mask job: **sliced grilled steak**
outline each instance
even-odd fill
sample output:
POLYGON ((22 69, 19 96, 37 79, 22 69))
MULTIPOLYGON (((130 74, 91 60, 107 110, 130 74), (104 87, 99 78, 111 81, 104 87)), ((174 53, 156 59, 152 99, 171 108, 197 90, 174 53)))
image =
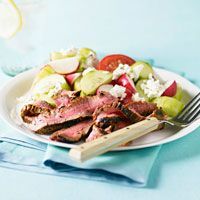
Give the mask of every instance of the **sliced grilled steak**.
POLYGON ((118 99, 107 93, 99 93, 101 94, 95 96, 79 97, 72 101, 69 106, 65 106, 60 108, 56 108, 52 110, 48 113, 40 114, 38 116, 32 117, 32 119, 31 123, 27 124, 28 128, 29 128, 37 133, 42 134, 50 134, 60 129, 68 127, 87 118, 93 117, 92 116, 93 112, 97 109, 95 108, 101 107, 106 104, 110 104, 113 102, 118 102, 118 99))
POLYGON ((121 111, 117 108, 116 107, 117 103, 113 103, 109 105, 104 105, 103 107, 96 109, 93 115, 93 119, 98 127, 104 128, 104 129, 115 124, 115 123, 119 122, 123 119, 125 118, 125 117, 121 111))
POLYGON ((80 94, 80 92, 78 91, 70 91, 62 90, 57 94, 53 97, 53 98, 56 104, 56 107, 59 108, 64 106, 68 106, 71 102, 73 100, 79 96, 80 94))
POLYGON ((115 124, 113 128, 113 131, 115 131, 125 127, 131 125, 130 121, 126 121, 122 120, 121 121, 115 124))
POLYGON ((44 101, 37 101, 39 102, 35 102, 34 104, 29 104, 24 106, 21 111, 21 115, 22 117, 25 116, 36 116, 43 112, 49 111, 48 112, 54 107, 51 107, 51 105, 44 101))
POLYGON ((98 138, 106 134, 107 134, 104 130, 100 128, 95 125, 93 125, 92 130, 91 132, 86 140, 86 142, 89 142, 98 138))
MULTIPOLYGON (((55 106, 50 105, 50 104, 45 101, 37 101, 32 104, 25 105, 22 109, 21 112, 21 116, 26 122, 26 115, 27 117, 28 115, 27 119, 29 119, 28 117, 31 117, 36 116, 42 113, 46 112, 50 112, 55 106)), ((72 91, 61 90, 58 94, 53 97, 54 102, 55 100, 56 106, 57 107, 59 108, 63 106, 68 106, 71 101, 78 97, 80 92, 72 91)))
MULTIPOLYGON (((121 102, 115 102, 110 105, 105 105, 104 107, 97 109, 93 115, 93 119, 96 120, 96 124, 99 126, 98 122, 99 123, 101 123, 100 127, 107 127, 102 125, 102 122, 109 122, 109 118, 112 123, 113 120, 113 123, 117 123, 118 121, 125 120, 132 123, 135 123, 145 119, 145 116, 143 116, 135 110, 131 107, 133 107, 131 103, 130 106, 130 110, 128 106, 124 106, 121 102)), ((111 125, 110 123, 109 125, 111 125)), ((137 106, 136 107, 137 109, 137 106)))
POLYGON ((114 124, 109 126, 106 128, 105 129, 97 126, 98 125, 93 125, 93 127, 91 132, 86 140, 86 142, 88 142, 96 139, 102 136, 110 133, 114 131, 118 130, 127 126, 130 125, 130 122, 125 121, 121 120, 114 124))
POLYGON ((111 114, 107 116, 102 118, 99 118, 97 122, 96 120, 95 123, 98 127, 100 127, 104 129, 121 121, 122 119, 122 118, 116 115, 112 114, 111 114))
POLYGON ((80 141, 82 138, 86 137, 86 136, 90 129, 93 123, 93 121, 91 120, 85 120, 71 127, 59 130, 52 134, 50 137, 53 140, 63 142, 69 142, 71 143, 80 141))
POLYGON ((103 118, 104 116, 106 117, 108 115, 113 115, 111 114, 118 116, 122 118, 126 118, 126 117, 123 113, 118 107, 118 102, 114 101, 116 102, 111 103, 113 104, 108 104, 101 107, 97 108, 93 114, 93 119, 96 120, 98 118, 103 118))
POLYGON ((126 105, 126 107, 130 109, 130 110, 134 112, 134 111, 143 116, 147 116, 151 114, 156 110, 158 109, 156 104, 155 103, 151 103, 142 101, 136 101, 138 102, 134 101, 136 102, 132 102, 126 105))
POLYGON ((39 101, 41 100, 37 101, 33 104, 36 106, 42 109, 50 110, 54 108, 55 107, 45 101, 39 101))
POLYGON ((29 104, 24 106, 21 111, 21 116, 24 122, 29 123, 31 122, 32 118, 32 117, 37 116, 42 113, 46 113, 51 112, 49 111, 53 109, 53 106, 52 106, 46 102, 44 101, 38 101, 33 104, 29 104))
POLYGON ((134 110, 132 108, 132 110, 125 106, 120 103, 117 103, 116 107, 122 111, 122 112, 126 117, 128 119, 132 122, 130 123, 135 123, 145 119, 145 118, 146 117, 142 116, 134 110))

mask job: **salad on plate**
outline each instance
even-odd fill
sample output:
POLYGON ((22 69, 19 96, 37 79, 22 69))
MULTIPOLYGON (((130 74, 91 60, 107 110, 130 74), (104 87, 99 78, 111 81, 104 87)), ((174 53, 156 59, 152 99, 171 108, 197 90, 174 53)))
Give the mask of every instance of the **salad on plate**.
POLYGON ((170 80, 166 82, 162 81, 149 63, 142 61, 137 61, 127 55, 117 54, 108 55, 99 61, 97 55, 94 51, 88 48, 73 48, 71 49, 50 53, 50 62, 43 66, 36 76, 29 91, 24 95, 18 98, 18 109, 21 122, 29 129, 37 134, 42 134, 49 135, 50 140, 67 143, 74 143, 82 141, 88 142, 107 134, 143 120, 152 116, 161 119, 171 118, 177 115, 183 109, 184 105, 181 100, 182 98, 182 90, 181 85, 174 80, 170 80))

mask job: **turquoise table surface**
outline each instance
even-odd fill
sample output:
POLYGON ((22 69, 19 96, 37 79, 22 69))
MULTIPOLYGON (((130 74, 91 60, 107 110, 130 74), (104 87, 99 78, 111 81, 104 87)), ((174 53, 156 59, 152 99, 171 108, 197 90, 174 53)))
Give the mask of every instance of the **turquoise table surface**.
MULTIPOLYGON (((46 22, 44 27, 45 33, 38 48, 44 57, 51 51, 55 49, 65 48, 72 45, 77 46, 89 46, 102 54, 118 52, 130 55, 139 58, 153 58, 156 65, 165 67, 169 69, 185 72, 188 78, 198 81, 200 81, 200 61, 199 57, 200 53, 200 0, 170 0, 166 1, 152 0, 153 1, 143 0, 138 1, 134 0, 87 0, 83 1, 79 0, 73 0, 64 1, 58 0, 56 1, 48 1, 46 22)), ((147 187, 138 189, 136 188, 114 185, 98 182, 60 177, 16 171, 9 169, 0 168, 0 200, 29 200, 42 199, 46 200, 63 199, 75 199, 90 200, 111 199, 109 200, 126 199, 142 200, 151 199, 164 199, 200 200, 200 129, 197 130, 185 137, 169 144, 163 146, 151 173, 150 180, 147 187)), ((9 59, 8 49, 5 48, 5 41, 0 40, 0 62, 2 57, 9 59)), ((1 84, 7 78, 1 76, 1 84)))

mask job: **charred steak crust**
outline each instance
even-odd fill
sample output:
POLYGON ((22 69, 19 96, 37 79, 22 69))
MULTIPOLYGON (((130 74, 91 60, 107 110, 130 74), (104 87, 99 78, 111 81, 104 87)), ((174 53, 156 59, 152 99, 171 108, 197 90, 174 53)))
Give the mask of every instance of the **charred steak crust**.
POLYGON ((140 102, 130 102, 125 105, 116 98, 105 92, 101 92, 100 94, 93 96, 80 97, 79 92, 67 91, 60 91, 54 98, 57 107, 53 107, 45 102, 37 102, 24 106, 21 111, 21 116, 28 128, 39 134, 52 134, 50 137, 52 140, 69 143, 79 142, 81 140, 90 141, 107 134, 125 127, 133 123, 135 123, 150 117, 155 117, 159 119, 163 119, 166 117, 161 110, 157 108, 156 104, 152 103, 139 101, 140 102))
POLYGON ((93 121, 91 120, 86 120, 68 128, 65 128, 57 131, 50 136, 51 139, 54 140, 62 142, 67 142, 72 143, 77 142, 86 137, 91 128, 93 124, 93 121))
POLYGON ((114 103, 107 105, 102 106, 104 107, 98 108, 96 109, 93 115, 93 120, 94 120, 96 125, 99 127, 104 129, 110 126, 115 126, 113 125, 125 119, 128 120, 129 120, 122 112, 117 106, 118 106, 118 102, 114 102, 114 103))
POLYGON ((58 108, 52 109, 50 112, 42 113, 36 116, 30 117, 29 118, 29 124, 25 124, 29 127, 28 128, 37 133, 42 134, 50 134, 62 128, 69 127, 81 121, 86 119, 91 118, 96 108, 101 107, 106 104, 110 104, 113 102, 118 102, 118 99, 107 93, 99 93, 101 94, 95 96, 79 97, 75 98, 69 105, 70 106, 65 106, 58 108))
POLYGON ((118 103, 120 102, 117 101, 115 101, 110 104, 105 105, 99 108, 97 108, 93 114, 93 119, 96 120, 98 116, 102 114, 103 113, 105 113, 105 115, 115 114, 116 116, 120 116, 122 118, 126 118, 126 117, 123 113, 118 107, 118 103))
POLYGON ((76 119, 72 120, 66 121, 65 122, 56 124, 48 125, 36 131, 36 133, 41 134, 50 134, 54 133, 54 132, 64 128, 68 128, 77 124, 84 120, 88 119, 92 119, 92 117, 91 116, 88 116, 84 117, 80 117, 76 119))
POLYGON ((156 104, 154 103, 147 102, 141 101, 136 101, 125 105, 125 107, 136 112, 142 116, 146 116, 145 117, 151 114, 156 110, 158 109, 156 104))
POLYGON ((86 140, 86 142, 89 142, 103 136, 104 135, 108 133, 103 129, 98 127, 99 126, 93 125, 92 130, 86 140))
POLYGON ((49 107, 46 107, 42 106, 44 107, 40 106, 37 102, 37 104, 33 105, 35 104, 29 104, 24 106, 21 111, 21 118, 25 121, 23 122, 30 123, 30 120, 28 119, 32 119, 30 117, 38 116, 38 115, 42 113, 46 113, 50 112, 50 104, 49 107))
POLYGON ((117 104, 117 108, 119 108, 128 119, 133 123, 135 123, 145 119, 145 117, 140 115, 140 114, 133 110, 131 110, 125 106, 121 103, 119 103, 117 104))
POLYGON ((109 127, 109 126, 121 121, 122 119, 122 118, 118 116, 108 117, 110 116, 106 117, 99 119, 100 120, 94 123, 99 127, 104 128, 102 129, 109 127))

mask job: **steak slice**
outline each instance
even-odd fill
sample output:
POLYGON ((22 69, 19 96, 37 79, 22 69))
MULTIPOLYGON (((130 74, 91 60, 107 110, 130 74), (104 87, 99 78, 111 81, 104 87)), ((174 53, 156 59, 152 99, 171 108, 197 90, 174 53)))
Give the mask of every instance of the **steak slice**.
POLYGON ((96 120, 97 118, 101 118, 105 116, 106 117, 108 115, 118 116, 122 118, 126 118, 126 117, 123 113, 118 107, 118 102, 114 101, 116 102, 114 102, 110 104, 105 105, 102 107, 97 108, 93 114, 93 119, 96 120))
POLYGON ((57 141, 64 142, 72 143, 80 141, 83 138, 85 138, 91 127, 93 123, 93 121, 91 120, 86 120, 68 128, 62 129, 55 132, 50 136, 50 139, 57 141))
POLYGON ((95 124, 99 127, 100 127, 104 129, 121 121, 122 119, 122 118, 116 115, 112 114, 111 114, 107 116, 102 118, 99 118, 98 121, 96 119, 95 124))
POLYGON ((89 142, 103 136, 104 135, 108 134, 114 131, 118 130, 127 126, 130 125, 130 122, 125 121, 121 120, 122 121, 119 121, 113 125, 111 125, 106 128, 105 129, 100 127, 96 125, 93 125, 92 131, 90 133, 86 140, 86 142, 89 142))
POLYGON ((115 124, 113 128, 113 132, 114 131, 121 129, 130 125, 131 125, 130 121, 126 121, 122 120, 121 121, 115 124))
POLYGON ((21 111, 21 116, 24 122, 29 123, 31 122, 31 117, 37 116, 42 113, 46 113, 50 112, 51 109, 53 109, 53 106, 52 106, 46 102, 44 101, 37 101, 33 104, 29 104, 24 106, 21 111))
POLYGON ((87 136, 86 142, 89 142, 94 140, 106 134, 107 134, 104 130, 100 128, 95 125, 93 125, 92 130, 88 137, 87 136))
POLYGON ((142 116, 146 116, 145 117, 151 114, 156 110, 158 109, 156 104, 155 103, 151 103, 143 101, 134 101, 136 102, 132 102, 126 105, 126 108, 130 109, 131 111, 136 112, 142 116))
POLYGON ((61 90, 60 92, 53 97, 53 99, 55 102, 57 108, 60 108, 64 106, 68 106, 72 101, 73 100, 79 96, 80 95, 80 91, 71 91, 61 90))
POLYGON ((82 97, 78 97, 69 104, 71 105, 53 109, 52 108, 51 112, 39 114, 38 116, 32 117, 32 121, 28 124, 27 123, 28 128, 37 133, 42 134, 50 134, 60 129, 69 127, 85 119, 90 118, 91 118, 93 113, 96 109, 96 108, 101 107, 106 104, 110 104, 113 102, 118 102, 118 99, 114 97, 108 93, 100 93, 99 95, 82 97))
MULTIPOLYGON (((127 121, 128 123, 129 124, 138 122, 145 119, 147 117, 143 116, 135 110, 133 108, 132 104, 128 105, 131 107, 129 108, 128 106, 124 105, 120 102, 115 102, 111 104, 104 106, 101 108, 97 109, 93 115, 93 119, 95 120, 97 125, 103 128, 121 121, 127 121)), ((140 106, 137 104, 136 108, 138 108, 140 106)), ((143 112, 144 114, 144 111, 143 112)))
MULTIPOLYGON (((113 104, 103 106, 103 107, 96 109, 96 110, 93 115, 93 120, 95 120, 95 124, 93 127, 92 131, 89 135, 89 136, 86 140, 86 142, 88 142, 98 138, 104 135, 123 128, 140 121, 146 119, 146 117, 151 117, 153 116, 159 118, 159 119, 163 117, 163 115, 162 111, 157 108, 156 104, 145 102, 132 102, 126 105, 121 104, 123 103, 117 102, 111 103, 113 104)), ((123 144, 122 146, 129 144, 127 143, 128 144, 123 144)))
POLYGON ((98 108, 96 109, 93 115, 93 119, 98 127, 104 128, 104 129, 115 124, 125 118, 124 114, 117 108, 116 107, 117 103, 111 103, 113 104, 102 106, 104 107, 98 108))
POLYGON ((29 104, 24 106, 21 111, 21 116, 24 122, 29 123, 31 122, 31 117, 36 116, 42 113, 49 112, 56 106, 58 108, 62 107, 63 106, 68 106, 72 100, 76 98, 79 94, 81 92, 71 91, 62 90, 59 92, 53 98, 54 102, 55 100, 56 105, 54 106, 51 105, 45 101, 40 101, 40 100, 33 103, 34 104, 29 104))
POLYGON ((126 106, 125 106, 121 103, 117 103, 116 107, 121 110, 121 111, 131 123, 135 123, 141 121, 145 119, 145 117, 141 115, 133 109, 132 110, 130 109, 126 106))

